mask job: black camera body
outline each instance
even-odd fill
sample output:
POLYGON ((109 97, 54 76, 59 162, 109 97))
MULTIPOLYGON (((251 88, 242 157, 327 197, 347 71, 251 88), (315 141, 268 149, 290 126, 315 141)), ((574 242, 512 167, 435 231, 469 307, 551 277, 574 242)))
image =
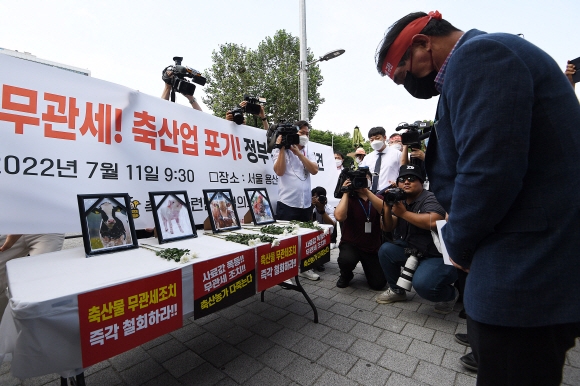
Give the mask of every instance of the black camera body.
POLYGON ((236 107, 231 110, 230 111, 233 116, 233 121, 239 125, 243 123, 244 119, 244 114, 247 113, 254 115, 259 115, 261 110, 261 104, 265 103, 265 99, 247 95, 244 95, 244 100, 248 103, 243 107, 236 107))
POLYGON ((284 147, 288 148, 292 145, 299 145, 300 141, 298 132, 299 130, 298 126, 290 123, 281 122, 277 124, 274 128, 273 133, 269 141, 272 148, 280 148, 284 147), (282 139, 279 145, 275 143, 279 135, 282 135, 282 139))
POLYGON ((186 78, 190 78, 195 83, 204 86, 207 80, 202 76, 200 72, 190 67, 181 65, 183 57, 177 57, 173 57, 175 64, 164 69, 162 73, 162 79, 168 84, 172 85, 172 101, 174 101, 174 92, 176 91, 185 95, 193 95, 195 91, 196 86, 186 78), (166 74, 167 71, 172 71, 173 75, 169 78, 166 74))
POLYGON ((392 188, 386 189, 383 193, 383 199, 386 204, 392 207, 397 202, 405 200, 407 196, 405 191, 401 188, 395 187, 396 188, 392 188))
POLYGON ((334 193, 334 197, 338 199, 342 198, 343 193, 347 192, 349 193, 353 192, 357 189, 368 188, 368 180, 367 176, 372 176, 372 175, 368 167, 360 167, 356 170, 343 169, 339 177, 334 193), (349 178, 352 184, 344 188, 343 184, 349 178))
POLYGON ((432 122, 415 121, 414 124, 402 123, 394 130, 399 131, 404 129, 408 130, 406 132, 401 134, 402 145, 408 145, 412 149, 421 149, 421 142, 423 139, 427 139, 433 126, 432 122))
POLYGON ((323 195, 319 195, 317 198, 319 202, 323 205, 326 205, 327 203, 327 197, 323 195))

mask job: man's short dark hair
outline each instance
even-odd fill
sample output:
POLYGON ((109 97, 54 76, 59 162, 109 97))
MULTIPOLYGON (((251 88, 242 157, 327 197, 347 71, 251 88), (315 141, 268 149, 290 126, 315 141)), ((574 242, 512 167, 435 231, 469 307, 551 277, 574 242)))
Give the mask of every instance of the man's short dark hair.
POLYGON ((312 192, 312 196, 326 196, 326 192, 325 188, 324 188, 320 186, 313 188, 311 192, 312 192))
POLYGON ((389 139, 390 139, 397 136, 401 137, 401 134, 399 133, 394 133, 390 135, 389 139))
MULTIPOLYGON (((383 62, 387 54, 389 49, 397 37, 409 23, 421 17, 428 16, 425 12, 416 12, 415 13, 411 13, 403 17, 393 24, 388 30, 378 47, 375 56, 376 67, 379 73, 383 75, 382 70, 383 62)), ((446 36, 453 32, 461 31, 443 19, 439 20, 432 18, 423 29, 420 33, 429 36, 446 36)), ((407 50, 401 59, 398 66, 404 65, 410 54, 409 50, 407 50)))
POLYGON ((386 132, 384 128, 382 127, 374 127, 370 129, 368 133, 368 138, 370 138, 376 135, 379 135, 386 136, 386 132))
POLYGON ((334 151, 334 154, 339 155, 344 161, 345 159, 345 157, 343 153, 339 151, 334 151))
POLYGON ((308 127, 310 131, 310 127, 311 129, 309 122, 304 120, 299 120, 301 121, 298 121, 294 124, 300 129, 304 126, 308 126, 308 127))

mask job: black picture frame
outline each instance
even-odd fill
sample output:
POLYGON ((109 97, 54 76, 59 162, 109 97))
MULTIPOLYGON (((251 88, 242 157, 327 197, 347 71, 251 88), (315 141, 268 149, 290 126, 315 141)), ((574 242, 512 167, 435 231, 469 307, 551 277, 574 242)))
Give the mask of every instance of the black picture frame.
POLYGON ((245 188, 244 190, 251 215, 255 225, 264 225, 274 223, 276 222, 272 208, 271 202, 266 188, 245 188))
POLYGON ((204 189, 203 192, 206 203, 206 207, 210 221, 212 230, 215 233, 234 230, 241 229, 240 221, 237 213, 235 199, 232 193, 231 189, 204 189), (227 214, 227 218, 223 216, 224 208, 227 214))
POLYGON ((80 219, 83 236, 83 241, 86 257, 125 250, 138 248, 138 243, 131 211, 130 196, 126 193, 107 193, 105 194, 81 194, 77 195, 80 219))
POLYGON ((149 196, 159 244, 197 237, 197 233, 188 196, 186 191, 160 191, 156 192, 149 192, 149 196))

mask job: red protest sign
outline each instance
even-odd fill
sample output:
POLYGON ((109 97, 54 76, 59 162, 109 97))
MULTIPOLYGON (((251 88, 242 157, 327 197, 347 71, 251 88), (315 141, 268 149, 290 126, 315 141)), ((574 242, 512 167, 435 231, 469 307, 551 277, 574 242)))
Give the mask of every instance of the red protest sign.
POLYGON ((176 270, 167 273, 78 295, 79 319, 83 367, 87 367, 138 346, 162 335, 182 327, 182 281, 181 270, 176 270))
POLYGON ((300 235, 300 254, 301 258, 300 271, 303 272, 312 268, 314 263, 322 264, 330 261, 330 234, 320 231, 309 233, 308 234, 300 235))
POLYGON ((193 265, 194 299, 194 320, 225 308, 249 297, 256 293, 255 272, 255 248, 242 251, 199 262, 193 265))
POLYGON ((298 256, 298 236, 282 240, 278 246, 272 248, 271 244, 264 244, 257 247, 257 283, 258 293, 297 275, 299 263, 298 256))

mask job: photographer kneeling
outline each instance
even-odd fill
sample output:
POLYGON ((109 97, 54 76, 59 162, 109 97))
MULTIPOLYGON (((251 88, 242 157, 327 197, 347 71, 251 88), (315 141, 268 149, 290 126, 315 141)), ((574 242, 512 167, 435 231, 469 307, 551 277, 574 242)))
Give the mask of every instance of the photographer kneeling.
POLYGON ((339 180, 340 190, 334 194, 342 193, 342 197, 334 212, 335 219, 340 222, 342 235, 339 247, 338 263, 340 271, 340 276, 335 286, 341 288, 347 287, 354 276, 353 271, 360 260, 369 287, 374 290, 380 290, 385 286, 386 282, 377 254, 380 246, 381 238, 381 214, 384 206, 382 198, 378 197, 369 190, 371 183, 371 175, 367 167, 359 167, 358 171, 343 171, 339 180))
POLYGON ((446 314, 452 311, 459 294, 453 285, 457 278, 456 268, 450 265, 445 265, 442 256, 435 245, 430 231, 436 229, 436 221, 445 219, 445 212, 432 193, 423 189, 423 177, 418 166, 402 165, 397 180, 398 192, 389 191, 385 193, 386 208, 384 215, 385 231, 393 231, 394 241, 384 243, 379 250, 379 259, 389 287, 385 292, 377 296, 376 301, 383 304, 406 300, 406 292, 397 282, 401 274, 401 268, 405 265, 408 269, 411 264, 406 264, 409 255, 416 256, 419 261, 414 273, 404 270, 403 275, 412 280, 412 285, 419 296, 433 302, 438 302, 435 306, 435 312, 446 314), (398 196, 390 208, 390 195, 398 196))

